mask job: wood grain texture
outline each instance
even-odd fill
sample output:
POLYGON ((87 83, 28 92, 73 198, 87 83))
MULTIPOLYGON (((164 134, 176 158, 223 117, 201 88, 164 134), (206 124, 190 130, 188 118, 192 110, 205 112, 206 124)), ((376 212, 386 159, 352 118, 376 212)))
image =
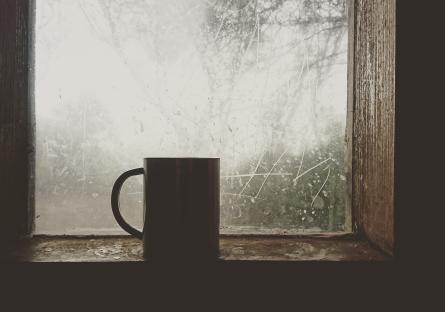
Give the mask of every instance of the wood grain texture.
POLYGON ((394 246, 394 160, 395 84, 395 8, 396 0, 354 0, 354 17, 355 23, 353 41, 353 56, 352 81, 353 87, 349 97, 353 99, 352 105, 353 113, 352 138, 352 200, 358 231, 363 234, 374 244, 388 253, 393 254, 394 246))
MULTIPOLYGON (((351 9, 349 18, 352 23, 349 48, 351 60, 348 73, 349 87, 349 97, 348 111, 352 116, 348 122, 348 140, 351 165, 349 176, 351 181, 352 212, 353 228, 363 234, 382 250, 392 254, 394 246, 394 127, 395 43, 395 0, 351 0, 351 9)), ((32 35, 33 15, 31 14, 34 1, 20 0, 2 0, 0 4, 0 239, 25 235, 31 232, 34 218, 33 209, 33 143, 34 117, 32 99, 32 51, 32 35)))
MULTIPOLYGON (((220 238, 220 260, 229 261, 235 260, 252 261, 372 261, 386 261, 391 259, 372 247, 368 242, 351 239, 296 238, 282 237, 269 238, 251 237, 233 237, 228 236, 220 238)), ((39 262, 123 262, 144 261, 142 249, 142 241, 131 237, 36 237, 24 240, 16 247, 4 254, 0 254, 0 261, 39 262)))
POLYGON ((29 139, 31 116, 29 73, 29 44, 30 35, 28 27, 32 21, 28 18, 33 1, 21 0, 6 0, 0 2, 0 239, 5 240, 24 235, 31 231, 33 216, 30 203, 29 190, 30 184, 29 139))

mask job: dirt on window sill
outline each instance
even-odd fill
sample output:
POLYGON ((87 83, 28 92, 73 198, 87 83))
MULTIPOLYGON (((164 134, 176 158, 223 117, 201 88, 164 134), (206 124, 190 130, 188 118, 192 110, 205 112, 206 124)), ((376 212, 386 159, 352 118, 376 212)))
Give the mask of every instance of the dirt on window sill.
MULTIPOLYGON (((225 261, 239 260, 246 261, 365 261, 386 261, 392 258, 372 247, 368 242, 346 237, 289 237, 225 236, 220 238, 220 260, 225 261)), ((143 261, 141 240, 130 237, 71 237, 35 237, 23 241, 10 248, 8 252, 0 256, 0 260, 7 261, 32 262, 134 262, 143 261)))

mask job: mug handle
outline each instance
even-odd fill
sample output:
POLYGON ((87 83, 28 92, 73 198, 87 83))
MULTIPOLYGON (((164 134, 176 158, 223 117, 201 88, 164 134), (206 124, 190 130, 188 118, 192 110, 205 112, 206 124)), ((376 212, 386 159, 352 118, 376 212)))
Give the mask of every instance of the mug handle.
POLYGON ((126 179, 130 178, 128 177, 144 174, 144 168, 136 168, 138 169, 133 169, 125 172, 118 177, 113 186, 111 197, 111 201, 112 211, 115 218, 117 222, 125 231, 134 236, 140 239, 144 238, 143 237, 143 233, 140 231, 134 228, 125 221, 122 216, 120 212, 119 205, 119 197, 122 186, 126 179))

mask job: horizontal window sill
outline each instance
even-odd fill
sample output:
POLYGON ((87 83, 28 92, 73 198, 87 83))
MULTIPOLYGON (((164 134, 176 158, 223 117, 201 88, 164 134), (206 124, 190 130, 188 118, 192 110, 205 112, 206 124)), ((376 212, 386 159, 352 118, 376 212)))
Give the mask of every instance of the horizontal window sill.
MULTIPOLYGON (((368 242, 346 235, 319 235, 305 236, 222 236, 220 240, 220 260, 225 261, 348 261, 388 261, 392 258, 372 247, 368 242)), ((36 236, 31 239, 24 240, 17 244, 2 256, 0 254, 0 260, 7 261, 32 262, 133 262, 144 261, 142 255, 142 242, 137 239, 125 236, 117 237, 58 237, 36 236)))

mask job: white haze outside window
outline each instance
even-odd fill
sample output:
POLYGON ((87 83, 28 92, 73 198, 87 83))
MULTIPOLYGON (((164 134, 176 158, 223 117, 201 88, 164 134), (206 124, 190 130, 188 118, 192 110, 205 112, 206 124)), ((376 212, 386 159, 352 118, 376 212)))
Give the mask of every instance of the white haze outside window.
MULTIPOLYGON (((35 92, 37 129, 36 200, 36 233, 53 234, 123 234, 114 219, 110 207, 110 194, 113 183, 121 172, 141 166, 143 157, 221 157, 221 231, 227 233, 240 232, 275 233, 343 231, 347 222, 346 197, 345 150, 347 55, 347 13, 345 0, 163 0, 37 0, 36 37, 36 87, 35 92)), ((131 178, 122 189, 121 202, 124 217, 137 228, 142 226, 142 179, 131 178)))

